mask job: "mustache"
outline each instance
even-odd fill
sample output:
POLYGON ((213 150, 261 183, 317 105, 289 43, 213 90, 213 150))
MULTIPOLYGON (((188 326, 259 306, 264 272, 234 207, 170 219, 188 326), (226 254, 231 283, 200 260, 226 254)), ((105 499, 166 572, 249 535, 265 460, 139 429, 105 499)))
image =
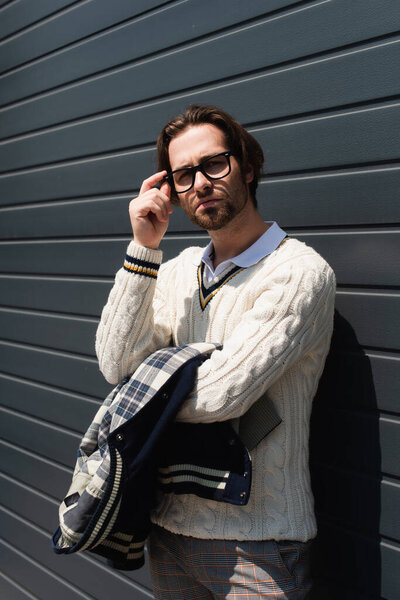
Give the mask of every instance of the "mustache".
POLYGON ((197 192, 197 197, 201 199, 203 199, 208 198, 208 197, 213 195, 213 190, 210 188, 206 188, 205 190, 201 192, 197 192))

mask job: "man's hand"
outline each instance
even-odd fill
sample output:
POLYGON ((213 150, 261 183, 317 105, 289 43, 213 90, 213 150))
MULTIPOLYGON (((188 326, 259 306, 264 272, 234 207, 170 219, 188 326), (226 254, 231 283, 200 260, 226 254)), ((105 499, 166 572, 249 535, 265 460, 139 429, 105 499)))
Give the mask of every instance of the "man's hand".
POLYGON ((154 174, 143 181, 138 197, 134 198, 130 203, 129 207, 129 211, 134 240, 138 244, 145 247, 153 249, 157 249, 168 227, 169 221, 169 216, 172 212, 170 197, 171 188, 167 182, 163 182, 159 189, 154 186, 162 180, 168 171, 162 171, 154 174))

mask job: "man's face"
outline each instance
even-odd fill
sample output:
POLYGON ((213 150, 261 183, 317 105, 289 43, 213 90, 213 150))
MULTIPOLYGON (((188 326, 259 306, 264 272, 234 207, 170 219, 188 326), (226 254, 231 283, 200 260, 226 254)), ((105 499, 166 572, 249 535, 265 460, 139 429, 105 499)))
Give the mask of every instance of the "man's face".
MULTIPOLYGON (((222 179, 212 180, 199 171, 195 173, 194 187, 178 196, 185 213, 193 223, 209 231, 221 229, 233 220, 243 209, 250 200, 248 189, 248 183, 254 178, 251 170, 243 179, 239 165, 235 157, 231 155, 231 173, 222 179)), ((201 124, 187 128, 170 142, 169 149, 169 155, 171 170, 197 165, 208 157, 231 149, 227 147, 223 132, 212 124, 201 124)))

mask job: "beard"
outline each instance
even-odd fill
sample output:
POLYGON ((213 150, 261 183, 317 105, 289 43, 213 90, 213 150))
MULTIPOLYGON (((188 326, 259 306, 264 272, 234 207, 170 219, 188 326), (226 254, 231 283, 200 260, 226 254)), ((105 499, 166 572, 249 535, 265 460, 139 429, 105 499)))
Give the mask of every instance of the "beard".
MULTIPOLYGON (((210 231, 216 231, 226 226, 242 211, 246 204, 247 198, 244 197, 243 201, 236 203, 230 199, 218 201, 218 204, 207 207, 199 214, 193 213, 190 211, 185 211, 192 223, 205 230, 210 231)), ((204 200, 206 200, 208 196, 204 196, 204 200)))
POLYGON ((192 223, 208 231, 217 230, 227 225, 234 217, 237 213, 231 203, 228 203, 224 206, 211 206, 202 211, 201 215, 192 214, 188 215, 192 223))

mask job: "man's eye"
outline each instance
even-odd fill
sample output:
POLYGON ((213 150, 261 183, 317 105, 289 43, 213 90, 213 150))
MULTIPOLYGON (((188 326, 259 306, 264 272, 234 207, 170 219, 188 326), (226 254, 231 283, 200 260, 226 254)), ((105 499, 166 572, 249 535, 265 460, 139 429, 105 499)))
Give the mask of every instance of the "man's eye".
POLYGON ((192 174, 190 170, 181 170, 183 171, 179 171, 174 174, 174 180, 176 184, 184 184, 191 180, 192 176, 192 174))
POLYGON ((209 160, 205 163, 204 164, 204 168, 207 173, 213 174, 217 174, 226 169, 228 165, 226 158, 224 156, 220 157, 216 157, 209 160))

